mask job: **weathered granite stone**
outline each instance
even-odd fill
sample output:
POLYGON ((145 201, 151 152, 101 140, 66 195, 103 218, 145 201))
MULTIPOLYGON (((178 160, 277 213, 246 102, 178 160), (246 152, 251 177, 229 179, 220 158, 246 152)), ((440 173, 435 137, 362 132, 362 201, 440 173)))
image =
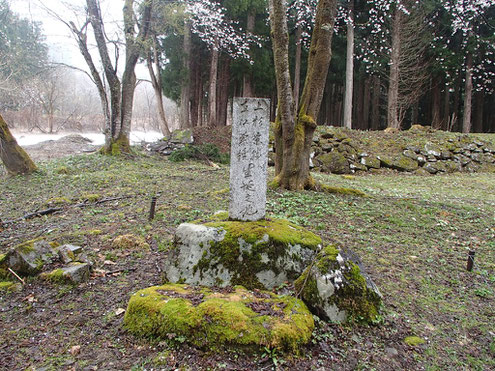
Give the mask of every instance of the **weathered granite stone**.
POLYGON ((182 130, 174 130, 171 134, 169 141, 172 143, 191 144, 195 141, 194 140, 191 129, 186 129, 182 130))
POLYGON ((326 153, 319 156, 316 159, 320 164, 321 169, 324 171, 337 174, 346 174, 350 172, 349 164, 347 160, 344 155, 337 151, 331 151, 333 152, 326 153))
POLYGON ((430 155, 439 158, 441 155, 441 149, 436 145, 430 142, 429 142, 425 144, 424 149, 427 155, 430 155))
POLYGON ((229 215, 233 220, 251 221, 264 219, 266 210, 267 164, 269 135, 269 100, 257 98, 234 98, 230 174, 230 194, 229 215))
POLYGON ((351 162, 349 165, 350 169, 354 171, 367 171, 368 169, 365 164, 355 162, 351 162))
POLYGON ((43 267, 43 265, 51 261, 56 257, 56 253, 50 245, 46 241, 40 240, 42 241, 28 241, 17 246, 8 252, 4 260, 7 266, 19 274, 24 275, 33 275, 39 273, 43 267))
POLYGON ((431 174, 436 174, 438 171, 434 163, 428 162, 422 168, 431 174))
POLYGON ((46 280, 55 283, 64 283, 77 284, 82 283, 89 280, 91 267, 89 264, 85 263, 74 262, 65 267, 57 269, 51 272, 47 273, 42 273, 41 277, 46 280))
POLYGON ((333 322, 345 322, 349 317, 370 322, 376 321, 378 317, 382 298, 378 289, 371 279, 366 273, 356 256, 351 252, 340 251, 334 246, 330 245, 325 248, 317 255, 315 263, 308 267, 301 276, 295 282, 296 292, 300 292, 302 298, 311 310, 318 315, 333 322))
POLYGON ((314 256, 316 250, 321 242, 319 237, 285 220, 276 219, 248 222, 243 222, 222 220, 200 224, 183 223, 177 228, 174 246, 171 250, 165 264, 165 271, 167 278, 170 282, 182 282, 207 286, 217 286, 222 287, 236 285, 241 285, 250 289, 258 288, 265 289, 271 289, 287 281, 293 281, 299 276, 314 256))
POLYGON ((391 168, 394 161, 391 157, 384 155, 379 155, 381 156, 377 156, 377 157, 380 161, 382 167, 391 168))
POLYGON ((392 163, 391 167, 399 171, 415 171, 419 166, 418 162, 417 161, 403 155, 401 155, 392 163))
POLYGON ((376 169, 380 168, 381 164, 380 160, 377 158, 373 156, 369 156, 367 157, 362 157, 361 160, 361 164, 365 165, 368 168, 372 168, 376 169))

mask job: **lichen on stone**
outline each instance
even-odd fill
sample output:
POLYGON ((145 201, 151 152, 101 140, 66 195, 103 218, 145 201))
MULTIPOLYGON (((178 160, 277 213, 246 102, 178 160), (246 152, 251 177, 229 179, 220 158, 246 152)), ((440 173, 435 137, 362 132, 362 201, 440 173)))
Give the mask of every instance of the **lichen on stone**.
POLYGON ((242 287, 218 291, 206 288, 175 284, 167 284, 162 286, 155 286, 141 290, 132 295, 124 319, 124 327, 135 335, 149 338, 168 339, 178 336, 184 336, 190 344, 200 347, 207 347, 211 349, 219 349, 224 346, 257 349, 267 347, 298 354, 301 346, 307 343, 311 337, 314 326, 312 315, 303 302, 289 296, 279 296, 269 292, 251 292, 242 287))
POLYGON ((311 260, 321 242, 321 238, 297 225, 281 219, 244 222, 222 220, 195 224, 185 223, 178 227, 175 240, 175 246, 171 250, 166 263, 165 271, 168 279, 172 282, 178 282, 183 279, 190 284, 199 284, 208 286, 217 285, 223 286, 236 285, 242 285, 250 289, 270 289, 279 285, 288 280, 293 281, 301 274, 305 267, 311 260))
POLYGON ((343 255, 336 246, 329 245, 320 252, 314 261, 295 282, 296 291, 313 311, 322 318, 335 322, 343 322, 349 319, 371 323, 377 322, 379 318, 379 313, 382 303, 379 291, 371 280, 350 257, 343 255))

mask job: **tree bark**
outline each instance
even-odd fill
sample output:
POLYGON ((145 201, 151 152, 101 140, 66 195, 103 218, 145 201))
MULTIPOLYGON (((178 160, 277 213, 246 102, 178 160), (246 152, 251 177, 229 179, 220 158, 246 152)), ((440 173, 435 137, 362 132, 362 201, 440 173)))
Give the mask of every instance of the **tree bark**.
POLYGON ((211 127, 217 126, 216 107, 216 99, 217 81, 218 65, 219 51, 217 45, 218 41, 217 40, 211 50, 210 65, 209 83, 208 104, 208 126, 211 127))
POLYGON ((220 59, 218 75, 217 92, 217 102, 216 107, 217 111, 216 115, 217 119, 217 126, 226 126, 227 122, 227 111, 229 92, 230 63, 230 58, 221 57, 220 59))
POLYGON ((443 117, 442 124, 442 130, 446 130, 445 131, 449 130, 450 118, 450 93, 448 84, 445 84, 444 99, 443 117))
POLYGON ((16 140, 12 135, 6 123, 0 114, 0 157, 8 172, 13 175, 26 174, 32 173, 32 172, 37 170, 36 166, 27 153, 18 145, 16 140))
POLYGON ((186 21, 184 27, 184 37, 183 44, 184 52, 183 59, 183 68, 184 70, 182 83, 181 87, 180 110, 180 127, 184 129, 192 127, 190 120, 190 116, 191 84, 191 60, 190 62, 191 54, 191 25, 189 21, 186 21))
POLYGON ((387 124, 389 128, 393 128, 400 129, 400 124, 398 116, 398 97, 399 93, 400 53, 401 42, 400 37, 400 31, 402 12, 397 5, 396 7, 392 22, 392 41, 390 63, 388 98, 387 109, 387 124))
MULTIPOLYGON (((243 97, 254 97, 254 93, 251 68, 252 67, 248 67, 247 72, 243 76, 243 97)), ((256 15, 254 10, 250 10, 247 15, 247 25, 246 30, 248 34, 252 34, 254 30, 255 24, 256 15)))
POLYGON ((372 80, 373 78, 373 94, 372 99, 371 130, 379 130, 380 125, 379 120, 380 122, 380 116, 379 112, 380 104, 381 88, 380 79, 378 75, 373 75, 372 80))
POLYGON ((348 3, 347 38, 346 68, 345 90, 344 109, 344 114, 343 123, 346 128, 352 129, 352 122, 353 100, 353 76, 354 62, 353 64, 354 56, 354 0, 349 0, 348 3))
POLYGON ((295 107, 294 109, 296 113, 298 109, 299 95, 300 90, 301 68, 302 43, 302 27, 297 27, 295 36, 296 42, 295 64, 294 67, 294 79, 293 94, 295 107))
POLYGON ((464 97, 464 106, 463 121, 462 132, 467 133, 471 132, 471 128, 472 124, 471 120, 472 106, 472 94, 473 90, 472 77, 472 71, 473 65, 472 56, 470 52, 468 52, 466 62, 465 92, 464 97))
POLYGON ((331 57, 331 44, 337 6, 336 0, 320 0, 318 4, 309 53, 307 74, 299 105, 297 120, 294 116, 294 103, 290 78, 288 56, 288 35, 286 13, 286 4, 284 0, 270 0, 270 15, 278 98, 278 113, 275 123, 276 173, 273 185, 291 190, 313 189, 317 186, 309 172, 309 158, 314 130, 317 128, 315 120, 319 112, 331 57))
POLYGON ((480 133, 484 132, 483 131, 483 127, 484 95, 484 91, 480 91, 475 93, 475 104, 473 128, 473 132, 480 133))
POLYGON ((162 132, 165 136, 170 137, 171 134, 166 117, 163 102, 163 98, 162 89, 160 75, 160 65, 157 41, 155 35, 153 35, 152 40, 153 45, 152 47, 152 52, 150 50, 147 57, 147 65, 151 81, 155 94, 157 107, 159 115, 160 121, 160 125, 162 132), (153 63, 155 65, 156 75, 153 67, 153 63), (153 51, 153 59, 152 57, 152 53, 153 51))
POLYGON ((435 129, 441 129, 441 116, 440 111, 441 113, 440 103, 441 97, 440 86, 440 82, 438 78, 432 78, 432 96, 431 123, 431 127, 435 129))
POLYGON ((371 95, 370 86, 371 82, 369 77, 366 77, 364 81, 364 91, 363 104, 362 125, 362 129, 364 130, 368 130, 369 128, 369 117, 370 99, 371 95))

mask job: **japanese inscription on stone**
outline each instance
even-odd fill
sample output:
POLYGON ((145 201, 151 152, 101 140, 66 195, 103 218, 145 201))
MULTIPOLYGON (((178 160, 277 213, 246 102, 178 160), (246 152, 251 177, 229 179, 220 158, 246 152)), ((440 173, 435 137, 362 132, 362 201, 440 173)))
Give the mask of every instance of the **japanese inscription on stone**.
POLYGON ((251 98, 234 98, 231 153, 230 180, 230 199, 229 214, 230 218, 235 220, 250 221, 259 220, 265 218, 268 149, 269 135, 269 99, 251 98))

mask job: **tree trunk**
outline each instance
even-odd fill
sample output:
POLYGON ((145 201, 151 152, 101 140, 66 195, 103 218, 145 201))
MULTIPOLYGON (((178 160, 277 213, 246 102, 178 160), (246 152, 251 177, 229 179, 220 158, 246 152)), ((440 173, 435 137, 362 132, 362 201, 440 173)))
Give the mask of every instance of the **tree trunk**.
POLYGON ((95 39, 110 93, 110 127, 105 130, 106 139, 103 153, 116 154, 130 151, 130 143, 129 139, 132 119, 132 113, 134 93, 136 82, 136 78, 134 70, 141 52, 144 42, 148 35, 151 18, 152 2, 145 2, 142 8, 138 34, 135 36, 136 21, 133 9, 134 0, 125 0, 123 11, 126 56, 122 84, 117 75, 117 70, 113 65, 109 56, 104 26, 98 2, 94 0, 86 0, 88 14, 94 33, 95 39))
POLYGON ((288 35, 286 13, 286 4, 284 0, 270 0, 270 9, 271 31, 273 41, 274 59, 278 97, 278 113, 275 123, 276 173, 273 185, 287 189, 298 190, 317 187, 309 172, 309 159, 313 134, 316 127, 315 119, 319 112, 331 57, 331 44, 337 6, 336 0, 320 0, 318 4, 309 53, 306 79, 300 101, 297 121, 294 115, 294 104, 290 80, 288 56, 288 35))
POLYGON ((353 100, 353 76, 354 62, 353 64, 354 56, 354 0, 349 0, 348 4, 349 8, 348 10, 347 29, 347 42, 346 65, 345 93, 344 104, 344 114, 343 123, 346 128, 352 129, 352 122, 353 100))
POLYGON ((474 120, 473 131, 477 133, 482 133, 483 131, 483 117, 484 99, 484 95, 483 91, 480 91, 475 93, 475 103, 474 120))
POLYGON ((444 99, 443 117, 442 124, 442 130, 446 130, 445 131, 449 130, 450 116, 450 95, 449 88, 448 84, 445 84, 444 99))
POLYGON ((208 120, 208 126, 211 127, 217 126, 216 107, 216 97, 217 83, 218 63, 219 53, 217 44, 219 44, 217 40, 214 47, 212 47, 211 52, 210 68, 209 81, 208 108, 209 117, 208 120))
MULTIPOLYGON (((254 93, 251 67, 249 66, 246 72, 243 76, 243 97, 254 97, 254 93)), ((248 34, 252 34, 254 30, 255 24, 256 15, 254 10, 249 10, 247 17, 247 25, 246 30, 248 34)))
POLYGON ((466 63, 466 73, 465 84, 464 107, 463 121, 462 132, 467 133, 471 132, 471 127, 472 97, 473 86, 472 81, 472 70, 473 64, 472 57, 471 53, 468 52, 466 63))
POLYGON ((366 77, 364 81, 364 88, 363 107, 362 122, 362 126, 361 126, 363 130, 368 130, 369 128, 369 114, 370 98, 371 94, 370 87, 371 82, 369 77, 366 77))
POLYGON ((373 75, 373 87, 372 106, 371 129, 374 130, 379 130, 380 125, 379 120, 380 122, 380 116, 379 112, 380 104, 381 88, 380 79, 378 75, 373 75))
POLYGON ((16 140, 12 135, 6 123, 0 114, 0 157, 8 172, 13 175, 26 174, 32 173, 32 172, 37 170, 36 166, 27 153, 18 145, 16 140))
POLYGON ((392 41, 390 63, 389 86, 388 92, 387 115, 387 124, 389 128, 393 128, 400 129, 400 124, 398 116, 398 107, 399 85, 399 78, 400 68, 399 70, 401 40, 400 39, 400 31, 402 12, 397 5, 396 7, 392 22, 392 41))
POLYGON ((440 87, 440 82, 438 78, 432 78, 432 98, 431 121, 431 127, 435 129, 441 129, 441 117, 440 110, 441 112, 440 105, 441 96, 440 87))
POLYGON ((148 54, 147 61, 147 65, 151 81, 155 94, 157 107, 159 115, 160 121, 160 127, 163 134, 167 137, 171 135, 166 117, 163 103, 163 99, 160 75, 160 66, 157 41, 155 34, 152 39, 153 43, 152 49, 153 51, 153 58, 152 60, 151 50, 148 54), (153 60, 156 71, 156 75, 153 67, 153 60))
POLYGON ((217 110, 216 116, 217 118, 217 126, 226 126, 227 122, 227 112, 228 102, 229 88, 230 66, 230 58, 221 58, 220 62, 218 82, 217 85, 217 102, 216 106, 217 110))
POLYGON ((298 109, 299 95, 300 90, 301 68, 302 43, 302 28, 297 26, 295 38, 296 46, 294 75, 294 79, 293 94, 295 107, 294 109, 296 113, 298 109))
POLYGON ((192 127, 190 120, 191 80, 191 63, 190 59, 191 53, 191 25, 189 21, 186 21, 184 27, 184 35, 183 46, 184 50, 183 61, 183 78, 181 87, 180 110, 180 127, 184 129, 192 127))

